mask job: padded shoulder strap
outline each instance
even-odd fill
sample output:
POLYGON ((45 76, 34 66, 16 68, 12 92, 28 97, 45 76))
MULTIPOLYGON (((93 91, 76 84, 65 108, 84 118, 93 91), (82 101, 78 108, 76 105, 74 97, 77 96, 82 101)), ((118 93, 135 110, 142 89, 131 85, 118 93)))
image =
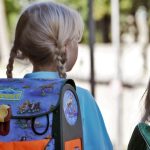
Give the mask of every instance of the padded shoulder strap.
POLYGON ((76 86, 74 80, 72 79, 67 79, 65 83, 66 84, 70 84, 76 91, 76 86))
POLYGON ((68 78, 62 87, 59 100, 59 107, 57 107, 56 111, 54 111, 53 129, 53 133, 54 137, 56 140, 56 150, 67 150, 76 149, 83 150, 83 144, 82 146, 83 140, 83 135, 82 126, 81 113, 80 109, 79 100, 76 91, 76 87, 74 81, 68 78), (58 122, 59 120, 59 124, 58 122), (56 123, 57 121, 57 125, 56 123))

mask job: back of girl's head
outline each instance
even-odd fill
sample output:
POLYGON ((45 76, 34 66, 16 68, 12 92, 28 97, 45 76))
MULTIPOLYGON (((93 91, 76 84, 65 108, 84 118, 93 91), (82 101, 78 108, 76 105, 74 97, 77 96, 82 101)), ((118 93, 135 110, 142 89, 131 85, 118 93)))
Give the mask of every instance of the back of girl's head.
POLYGON ((144 108, 145 109, 144 112, 145 110, 142 120, 142 122, 150 122, 150 82, 149 80, 148 86, 146 91, 146 95, 145 99, 144 108))
POLYGON ((63 5, 58 4, 51 2, 46 2, 42 3, 36 3, 27 8, 21 15, 17 24, 14 43, 12 48, 10 54, 9 62, 7 66, 7 76, 8 78, 12 78, 12 73, 14 60, 18 53, 21 52, 24 57, 29 59, 32 63, 32 64, 41 65, 55 64, 61 77, 65 77, 65 71, 66 55, 62 49, 65 47, 66 42, 74 40, 76 40, 80 41, 82 36, 83 28, 83 23, 79 13, 63 5))

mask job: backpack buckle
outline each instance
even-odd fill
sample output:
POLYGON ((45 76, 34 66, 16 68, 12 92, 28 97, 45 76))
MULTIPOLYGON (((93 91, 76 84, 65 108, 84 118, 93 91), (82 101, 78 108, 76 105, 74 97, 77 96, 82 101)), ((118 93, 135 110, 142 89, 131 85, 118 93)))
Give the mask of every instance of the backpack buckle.
POLYGON ((4 104, 0 105, 0 135, 3 135, 4 136, 8 134, 10 129, 10 125, 11 113, 11 107, 9 105, 5 105, 4 104))

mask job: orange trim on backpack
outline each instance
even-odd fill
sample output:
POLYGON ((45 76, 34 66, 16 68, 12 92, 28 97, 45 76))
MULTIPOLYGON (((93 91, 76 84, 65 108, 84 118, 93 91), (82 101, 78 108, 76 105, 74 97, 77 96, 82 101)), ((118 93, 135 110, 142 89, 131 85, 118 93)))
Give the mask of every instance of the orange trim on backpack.
POLYGON ((82 145, 81 147, 82 143, 81 145, 81 139, 73 139, 75 140, 66 141, 65 144, 65 150, 82 150, 82 145))
POLYGON ((44 150, 44 149, 48 143, 49 141, 49 139, 43 139, 43 140, 27 141, 11 142, 0 142, 0 150, 44 150))

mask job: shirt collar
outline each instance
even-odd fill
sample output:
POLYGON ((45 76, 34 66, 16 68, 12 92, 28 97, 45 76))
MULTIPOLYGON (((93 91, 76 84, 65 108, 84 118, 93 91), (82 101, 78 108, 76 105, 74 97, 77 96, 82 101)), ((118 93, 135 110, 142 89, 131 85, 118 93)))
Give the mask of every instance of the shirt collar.
POLYGON ((45 71, 41 71, 39 72, 35 72, 29 73, 24 76, 24 78, 35 78, 48 79, 56 79, 60 78, 58 72, 51 72, 45 71))

